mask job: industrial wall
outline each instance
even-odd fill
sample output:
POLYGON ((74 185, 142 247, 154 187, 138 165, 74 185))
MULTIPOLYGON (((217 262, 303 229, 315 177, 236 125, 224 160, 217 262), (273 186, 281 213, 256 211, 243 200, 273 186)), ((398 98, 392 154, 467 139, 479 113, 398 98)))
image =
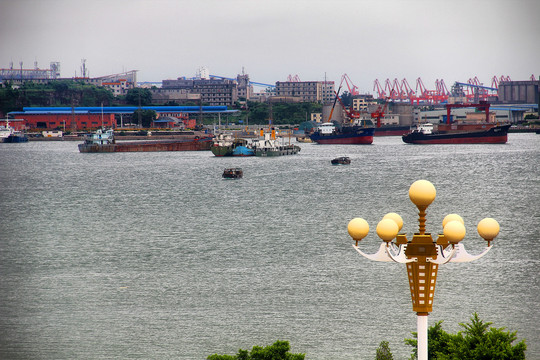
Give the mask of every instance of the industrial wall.
POLYGON ((539 89, 540 81, 511 81, 509 82, 500 82, 498 89, 498 93, 499 101, 503 103, 510 104, 517 104, 521 103, 532 104, 539 102, 539 89))
POLYGON ((41 130, 61 128, 63 131, 64 127, 66 131, 74 131, 92 129, 100 128, 102 125, 106 127, 113 127, 115 124, 115 119, 114 114, 103 114, 103 119, 101 114, 76 114, 69 113, 31 114, 26 113, 16 116, 25 120, 26 124, 25 124, 28 129, 43 129, 41 130))

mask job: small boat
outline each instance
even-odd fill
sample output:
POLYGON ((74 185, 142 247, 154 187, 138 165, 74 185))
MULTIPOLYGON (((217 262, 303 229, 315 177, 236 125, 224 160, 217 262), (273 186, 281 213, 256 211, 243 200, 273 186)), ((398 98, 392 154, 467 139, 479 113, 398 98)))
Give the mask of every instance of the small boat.
POLYGON ((9 125, 9 120, 6 120, 6 125, 4 126, 0 126, 0 142, 7 143, 19 143, 28 142, 28 138, 25 134, 20 131, 15 130, 14 128, 9 125))
POLYGON ((331 159, 331 164, 334 165, 348 165, 352 162, 351 161, 349 157, 339 157, 332 160, 331 159))
POLYGON ((222 175, 223 178, 226 179, 238 179, 243 177, 243 170, 240 168, 228 168, 226 169, 225 169, 222 175))
POLYGON ((307 136, 296 137, 296 141, 298 142, 305 143, 312 143, 312 141, 310 137, 308 136, 310 135, 305 135, 307 136))

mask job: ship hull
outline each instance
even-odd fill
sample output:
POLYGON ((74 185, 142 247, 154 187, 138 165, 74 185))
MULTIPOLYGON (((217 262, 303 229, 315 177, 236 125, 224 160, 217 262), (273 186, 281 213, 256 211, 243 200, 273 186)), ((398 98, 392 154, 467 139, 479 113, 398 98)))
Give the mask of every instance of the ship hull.
POLYGON ((211 151, 215 156, 220 157, 228 156, 232 156, 233 152, 233 148, 231 144, 231 146, 226 146, 212 145, 211 147, 211 151))
POLYGON ((313 133, 310 137, 312 141, 321 144, 334 144, 355 145, 372 144, 375 128, 360 128, 355 130, 339 132, 332 134, 321 134, 318 132, 313 133))
POLYGON ((295 145, 284 145, 286 146, 281 146, 278 148, 255 148, 254 151, 255 156, 262 157, 283 156, 288 155, 292 155, 296 154, 300 151, 300 147, 295 145))
POLYGON ((449 133, 441 133, 425 134, 417 132, 413 132, 403 136, 402 139, 405 143, 414 144, 503 144, 507 142, 507 136, 510 125, 504 125, 502 126, 496 126, 484 131, 461 132, 449 133))
POLYGON ((192 140, 184 140, 178 141, 174 140, 131 142, 124 142, 108 144, 79 144, 79 151, 82 153, 100 153, 123 152, 148 152, 171 151, 205 151, 210 150, 212 143, 212 138, 210 137, 192 140))
POLYGON ((410 130, 410 126, 383 126, 379 128, 375 128, 374 136, 402 136, 407 134, 410 130))

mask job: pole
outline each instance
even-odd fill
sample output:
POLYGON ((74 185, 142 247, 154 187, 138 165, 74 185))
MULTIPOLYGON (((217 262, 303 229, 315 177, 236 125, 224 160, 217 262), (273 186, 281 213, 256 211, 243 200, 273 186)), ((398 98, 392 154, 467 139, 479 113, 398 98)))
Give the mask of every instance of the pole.
POLYGON ((428 313, 417 313, 417 344, 418 360, 428 360, 428 313))

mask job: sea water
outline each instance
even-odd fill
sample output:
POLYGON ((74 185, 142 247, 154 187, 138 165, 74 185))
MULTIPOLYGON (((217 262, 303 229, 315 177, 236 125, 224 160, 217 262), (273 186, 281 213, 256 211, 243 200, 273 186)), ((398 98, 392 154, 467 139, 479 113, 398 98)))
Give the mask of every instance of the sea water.
POLYGON ((209 152, 175 152, 80 154, 76 142, 35 142, 0 145, 0 359, 203 359, 212 354, 234 354, 241 349, 270 345, 277 340, 289 340, 292 352, 307 353, 306 359, 373 359, 379 343, 387 340, 396 359, 407 359, 412 349, 403 342, 417 329, 404 264, 371 262, 357 254, 346 228, 352 218, 363 217, 370 223, 370 235, 359 244, 365 252, 375 252, 380 242, 374 231, 378 221, 388 212, 397 212, 404 218, 404 233, 418 232, 417 210, 408 197, 408 188, 417 179, 428 179, 437 188, 437 197, 427 211, 427 232, 438 234, 445 214, 458 213, 465 219, 467 235, 463 243, 472 254, 480 253, 486 245, 476 232, 476 225, 483 217, 497 218, 502 230, 491 251, 482 259, 469 263, 441 265, 439 271, 429 326, 442 319, 444 330, 456 333, 475 311, 494 327, 505 327, 527 341, 527 358, 540 359, 540 235, 540 135, 511 133, 506 145, 404 145, 399 137, 376 137, 373 145, 361 146, 299 144, 303 150, 297 155, 272 158, 216 158, 209 152), (239 180, 223 180, 221 174, 226 167, 242 167, 245 177, 239 180), (352 161, 349 166, 331 166, 331 159, 348 155, 352 161))

